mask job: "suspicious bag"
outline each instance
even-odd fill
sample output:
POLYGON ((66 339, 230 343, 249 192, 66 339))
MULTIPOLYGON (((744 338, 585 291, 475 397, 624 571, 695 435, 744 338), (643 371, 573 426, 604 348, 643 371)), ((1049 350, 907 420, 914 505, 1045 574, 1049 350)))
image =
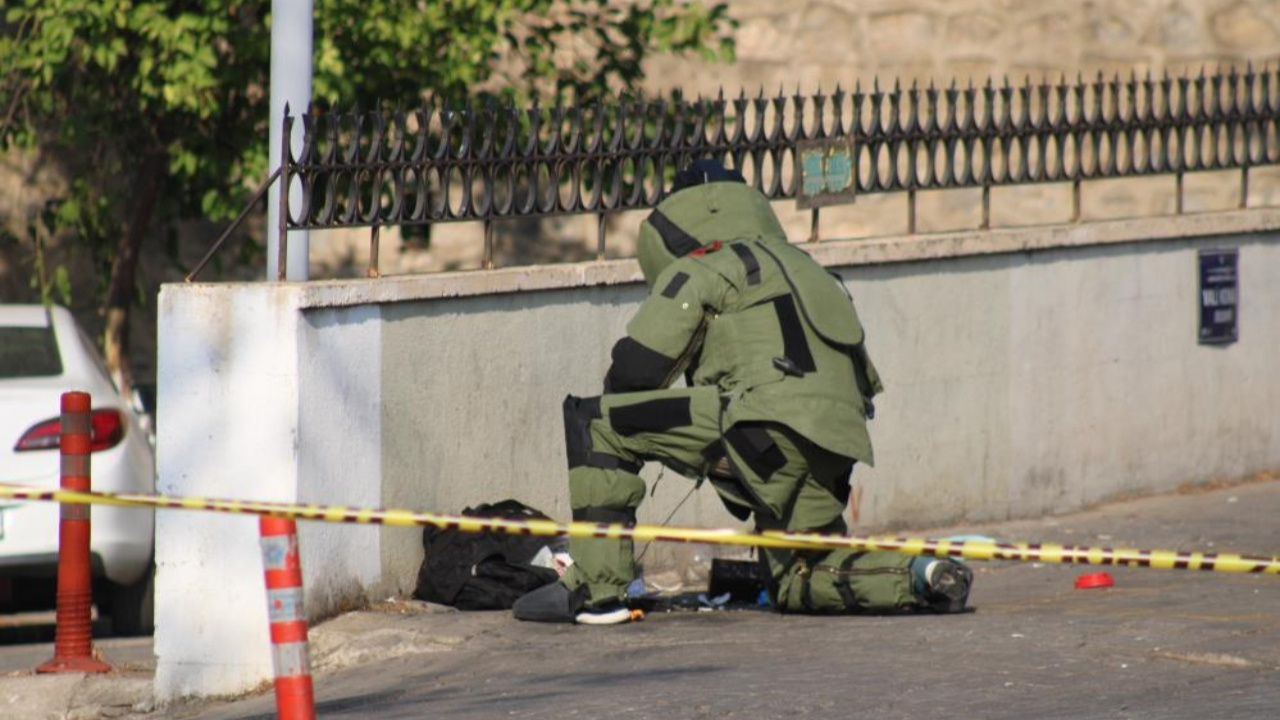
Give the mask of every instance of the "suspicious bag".
MULTIPOLYGON (((532 564, 533 560, 553 539, 491 531, 466 534, 454 528, 442 529, 429 526, 423 530, 424 559, 419 571, 413 598, 455 607, 462 610, 489 610, 510 609, 515 601, 525 593, 557 580, 558 576, 554 569, 532 564)), ((512 519, 516 520, 549 519, 546 515, 517 501, 511 499, 492 504, 483 504, 462 510, 464 516, 512 519)))

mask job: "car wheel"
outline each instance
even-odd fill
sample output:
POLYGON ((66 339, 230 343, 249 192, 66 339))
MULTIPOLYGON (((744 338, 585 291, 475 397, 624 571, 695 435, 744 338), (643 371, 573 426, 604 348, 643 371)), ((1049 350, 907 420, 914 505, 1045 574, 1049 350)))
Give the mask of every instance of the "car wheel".
POLYGON ((152 564, 138 581, 130 585, 109 584, 109 611, 112 623, 113 635, 127 637, 152 635, 154 631, 154 565, 152 564))

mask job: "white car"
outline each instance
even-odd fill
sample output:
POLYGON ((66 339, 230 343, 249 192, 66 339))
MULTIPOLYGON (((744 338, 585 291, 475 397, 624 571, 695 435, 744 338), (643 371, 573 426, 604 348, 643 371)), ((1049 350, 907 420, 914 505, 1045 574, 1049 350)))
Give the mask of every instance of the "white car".
MULTIPOLYGON (((155 486, 154 441, 139 403, 123 396, 111 379, 100 354, 65 307, 35 305, 0 305, 0 481, 56 490, 60 484, 60 418, 62 393, 79 390, 91 394, 91 488, 96 491, 153 493, 155 486)), ((153 572, 154 510, 93 505, 91 511, 91 564, 94 580, 94 599, 101 613, 110 616, 115 635, 148 635, 153 629, 153 572)), ((53 606, 59 543, 60 508, 57 503, 17 501, 0 496, 0 607, 53 606)))

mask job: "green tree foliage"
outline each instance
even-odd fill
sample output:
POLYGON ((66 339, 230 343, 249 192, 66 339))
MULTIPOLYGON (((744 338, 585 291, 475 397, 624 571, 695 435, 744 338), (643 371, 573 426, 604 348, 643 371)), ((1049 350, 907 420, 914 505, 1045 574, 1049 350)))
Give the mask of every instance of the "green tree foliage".
MULTIPOLYGON (((19 146, 57 162, 68 181, 66 195, 50 199, 43 216, 49 232, 73 237, 97 258, 103 274, 97 290, 106 318, 105 347, 109 362, 127 382, 127 320, 130 307, 147 294, 134 277, 143 241, 184 218, 226 219, 242 208, 248 190, 266 178, 271 2, 223 0, 8 0, 0 26, 0 151, 19 146)), ((732 22, 723 6, 668 0, 315 0, 313 97, 317 103, 369 106, 382 102, 414 103, 427 96, 451 101, 483 91, 518 97, 572 95, 579 100, 638 89, 645 60, 652 53, 694 53, 709 59, 732 59, 732 22)), ((40 263, 39 276, 57 277, 40 263)), ((32 244, 42 242, 33 228, 32 244)))

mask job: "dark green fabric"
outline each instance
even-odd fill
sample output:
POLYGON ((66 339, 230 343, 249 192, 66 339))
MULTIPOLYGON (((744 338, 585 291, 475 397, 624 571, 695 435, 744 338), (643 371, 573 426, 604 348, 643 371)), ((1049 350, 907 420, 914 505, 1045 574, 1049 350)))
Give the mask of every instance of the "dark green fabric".
POLYGON ((785 280, 798 300, 806 321, 810 323, 816 332, 830 343, 850 348, 864 342, 864 330, 848 293, 839 280, 802 250, 788 243, 758 242, 753 244, 775 262, 784 275, 785 280))
POLYGON ((766 478, 758 475, 733 442, 726 442, 725 446, 735 474, 740 480, 755 512, 756 523, 759 528, 799 531, 825 527, 839 520, 846 506, 849 490, 850 460, 829 452, 808 442, 783 426, 767 425, 765 430, 785 459, 784 465, 766 478))

